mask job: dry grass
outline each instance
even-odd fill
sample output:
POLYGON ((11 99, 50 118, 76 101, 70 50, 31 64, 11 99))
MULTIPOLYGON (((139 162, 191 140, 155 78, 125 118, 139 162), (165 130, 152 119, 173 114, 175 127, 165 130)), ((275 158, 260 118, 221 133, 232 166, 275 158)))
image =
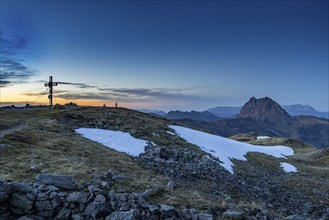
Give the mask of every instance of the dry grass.
MULTIPOLYGON (((0 178, 16 180, 34 180, 36 175, 41 172, 46 172, 73 175, 78 182, 91 181, 95 174, 104 175, 110 168, 114 173, 124 176, 124 180, 120 183, 112 185, 113 188, 120 190, 141 192, 150 187, 156 185, 165 186, 169 179, 168 177, 156 174, 139 166, 134 158, 106 147, 100 144, 84 138, 73 131, 78 127, 95 127, 128 132, 135 137, 149 140, 164 147, 175 147, 188 148, 201 152, 199 148, 186 142, 177 136, 169 134, 167 125, 169 121, 121 108, 83 108, 72 110, 43 110, 19 111, 0 111, 0 130, 18 128, 0 139, 0 178), (25 125, 17 128, 16 125, 25 125)), ((301 190, 316 201, 318 198, 310 196, 307 190, 313 187, 312 184, 320 185, 322 191, 326 191, 327 184, 320 178, 329 179, 329 157, 327 152, 321 152, 307 145, 281 138, 276 138, 257 140, 257 134, 245 134, 232 138, 254 144, 265 145, 287 145, 292 147, 298 155, 284 159, 280 159, 258 153, 248 153, 247 158, 256 168, 261 167, 266 170, 275 170, 280 169, 280 162, 285 161, 295 165, 302 175, 314 176, 319 179, 305 178, 306 186, 301 190)), ((190 207, 206 210, 215 206, 224 208, 228 206, 225 201, 214 197, 209 191, 209 182, 198 181, 191 183, 191 187, 178 187, 172 191, 163 190, 152 197, 152 201, 159 203, 164 203, 178 207, 190 207)), ((247 172, 248 166, 243 167, 244 161, 235 163, 235 170, 236 174, 247 172)), ((301 180, 298 173, 292 181, 282 183, 293 188, 299 186, 301 180)), ((261 207, 262 204, 247 200, 242 206, 251 207, 261 207)))
POLYGON ((142 169, 133 158, 129 156, 106 147, 98 143, 86 139, 75 133, 72 127, 62 123, 54 118, 67 110, 56 110, 58 111, 42 110, 44 111, 22 112, 1 112, 1 119, 5 114, 6 120, 10 122, 5 125, 9 128, 14 125, 11 121, 19 120, 24 122, 26 126, 19 130, 13 131, 0 139, 2 146, 0 149, 0 177, 15 180, 33 180, 39 172, 45 172, 56 173, 74 176, 78 182, 91 180, 94 174, 104 175, 107 170, 111 169, 116 173, 124 176, 127 184, 121 184, 128 190, 133 190, 135 189, 142 190, 156 183, 151 179, 158 178, 162 185, 166 183, 167 179, 156 175, 150 171, 142 169), (35 169, 31 169, 34 165, 35 169))
POLYGON ((300 141, 297 140, 278 137, 272 137, 261 139, 257 139, 257 136, 261 136, 260 134, 253 132, 251 133, 241 134, 235 135, 231 137, 230 138, 235 140, 252 144, 256 145, 267 146, 271 146, 282 145, 291 147, 294 151, 295 154, 302 154, 309 153, 317 151, 317 149, 300 141))

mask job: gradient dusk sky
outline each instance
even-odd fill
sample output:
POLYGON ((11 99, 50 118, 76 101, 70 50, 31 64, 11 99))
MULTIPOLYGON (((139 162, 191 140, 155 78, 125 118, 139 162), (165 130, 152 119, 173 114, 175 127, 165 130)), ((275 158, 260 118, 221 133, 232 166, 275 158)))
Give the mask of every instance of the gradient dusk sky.
POLYGON ((304 1, 300 0, 216 1, 90 1, 83 0, 67 1, 14 1, 1 0, 1 104, 24 103, 36 104, 47 103, 47 89, 44 85, 50 75, 60 84, 54 88, 55 97, 54 101, 58 103, 76 102, 81 105, 102 105, 113 106, 116 101, 121 106, 132 108, 145 108, 163 110, 202 110, 217 106, 242 106, 252 95, 258 98, 267 96, 282 104, 308 104, 321 111, 329 111, 328 50, 328 1, 314 0, 304 1))

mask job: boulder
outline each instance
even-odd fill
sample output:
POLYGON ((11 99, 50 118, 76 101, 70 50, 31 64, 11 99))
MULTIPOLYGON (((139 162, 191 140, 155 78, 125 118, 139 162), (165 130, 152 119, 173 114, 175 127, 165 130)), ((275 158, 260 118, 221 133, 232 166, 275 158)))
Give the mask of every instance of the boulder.
POLYGON ((223 219, 228 220, 242 220, 244 218, 243 213, 233 210, 228 210, 224 212, 223 215, 223 219))
POLYGON ((161 212, 163 217, 178 217, 179 215, 176 209, 172 206, 167 205, 165 204, 161 204, 160 207, 160 212, 161 212))
POLYGON ((53 208, 53 207, 50 201, 48 200, 44 200, 40 201, 36 201, 35 205, 38 211, 43 211, 52 210, 53 208))
POLYGON ((31 210, 33 207, 33 201, 30 201, 25 195, 18 193, 13 193, 10 199, 10 204, 16 207, 20 208, 24 210, 31 210))
POLYGON ((94 202, 105 202, 106 200, 106 199, 103 195, 99 194, 95 197, 94 202))
POLYGON ((213 216, 210 214, 200 213, 196 213, 198 214, 194 214, 192 219, 205 220, 213 220, 213 216))
POLYGON ((9 197, 10 196, 6 193, 2 192, 0 192, 0 204, 5 202, 9 197))
POLYGON ((13 182, 8 184, 11 185, 16 191, 24 193, 32 192, 32 189, 29 183, 21 182, 13 182))
POLYGON ((71 192, 67 198, 67 201, 70 202, 82 203, 86 203, 90 195, 90 193, 80 192, 72 192, 72 194, 71 192))
POLYGON ((57 220, 63 220, 70 219, 71 215, 71 209, 65 206, 64 207, 59 210, 61 211, 59 211, 54 219, 57 220))
POLYGON ((85 211, 85 215, 86 215, 93 218, 94 219, 101 217, 104 217, 108 215, 112 212, 110 204, 107 202, 91 202, 87 207, 85 211))
POLYGON ((105 219, 106 220, 135 220, 140 219, 140 214, 138 210, 131 210, 129 211, 124 211, 114 212, 105 219))
POLYGON ((76 184, 72 176, 68 176, 56 174, 43 173, 39 173, 41 174, 38 174, 37 179, 39 182, 44 184, 51 185, 58 187, 58 188, 72 190, 76 188, 76 184))

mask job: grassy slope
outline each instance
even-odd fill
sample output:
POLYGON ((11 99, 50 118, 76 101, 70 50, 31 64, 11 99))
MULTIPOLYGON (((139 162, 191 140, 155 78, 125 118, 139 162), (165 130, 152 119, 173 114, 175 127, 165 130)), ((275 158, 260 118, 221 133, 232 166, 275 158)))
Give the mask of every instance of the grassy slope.
POLYGON ((273 137, 266 139, 257 140, 258 133, 249 133, 247 134, 241 134, 233 136, 230 138, 237 140, 257 145, 271 146, 276 145, 282 145, 292 147, 296 155, 281 159, 275 158, 259 153, 248 153, 247 157, 250 162, 268 170, 275 170, 280 169, 280 162, 287 162, 293 165, 298 169, 298 173, 291 175, 290 178, 279 178, 277 181, 293 190, 299 189, 298 190, 309 198, 315 201, 319 201, 329 207, 329 202, 322 199, 318 193, 314 193, 314 189, 322 193, 329 194, 328 182, 329 176, 329 149, 324 149, 320 150, 296 140, 277 137, 273 137))
MULTIPOLYGON (((0 130, 16 127, 20 129, 11 132, 0 139, 0 178, 4 178, 16 180, 33 180, 39 172, 49 172, 72 175, 79 181, 90 181, 94 174, 103 174, 110 169, 117 173, 126 177, 126 181, 116 186, 129 190, 136 190, 141 191, 155 184, 165 185, 169 181, 168 177, 157 175, 151 171, 142 169, 133 158, 113 150, 102 145, 86 139, 74 133, 74 128, 81 127, 94 127, 124 131, 131 133, 134 137, 153 141, 161 146, 191 148, 197 151, 202 152, 197 147, 187 143, 178 137, 169 134, 167 125, 169 121, 126 109, 118 108, 82 108, 73 110, 40 110, 18 111, 0 111, 0 130), (30 168, 36 166, 35 170, 30 168), (154 182, 155 177, 158 181, 154 182)), ((284 184, 292 188, 298 187, 312 198, 310 191, 312 184, 317 183, 324 192, 327 186, 321 178, 329 179, 329 155, 324 151, 320 151, 302 143, 280 138, 257 140, 254 133, 231 137, 234 139, 260 145, 287 145, 292 147, 297 155, 284 159, 279 159, 257 153, 249 153, 247 157, 251 163, 264 169, 275 170, 279 169, 280 162, 286 161, 296 166, 300 172, 293 175, 290 180, 279 180, 284 184), (301 188, 300 180, 305 183, 301 188)), ((180 206, 185 206, 199 208, 208 208, 215 205, 222 206, 222 201, 214 201, 211 196, 197 189, 179 188, 171 192, 167 191, 158 196, 154 201, 180 206)), ((239 174, 239 162, 234 170, 239 174)))
MULTIPOLYGON (((1 148, 0 149, 0 177, 15 180, 33 180, 39 172, 49 172, 72 175, 79 181, 88 181, 92 179, 93 174, 104 175, 107 170, 111 169, 116 173, 123 174, 127 180, 126 188, 145 188, 155 183, 151 179, 156 178, 164 182, 169 181, 164 177, 160 177, 150 172, 139 167, 132 157, 115 151, 102 145, 86 139, 76 134, 73 129, 73 126, 62 123, 58 119, 69 112, 68 110, 33 110, 29 111, 0 111, 1 124, 11 127, 18 123, 11 123, 18 121, 25 124, 25 126, 6 135, 0 139, 1 148), (31 169, 32 166, 38 167, 35 170, 31 169)), ((86 109, 78 111, 94 111, 97 109, 86 109)))

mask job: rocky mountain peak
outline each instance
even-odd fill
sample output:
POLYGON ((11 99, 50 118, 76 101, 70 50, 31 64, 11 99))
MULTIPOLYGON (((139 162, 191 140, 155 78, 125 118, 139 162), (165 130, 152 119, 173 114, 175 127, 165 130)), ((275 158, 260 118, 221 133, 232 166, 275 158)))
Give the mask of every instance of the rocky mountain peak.
POLYGON ((289 115, 278 103, 274 101, 270 98, 266 97, 258 99, 254 97, 252 97, 242 108, 238 117, 243 118, 251 118, 255 120, 263 122, 267 121, 272 122, 287 122, 291 119, 289 115))

